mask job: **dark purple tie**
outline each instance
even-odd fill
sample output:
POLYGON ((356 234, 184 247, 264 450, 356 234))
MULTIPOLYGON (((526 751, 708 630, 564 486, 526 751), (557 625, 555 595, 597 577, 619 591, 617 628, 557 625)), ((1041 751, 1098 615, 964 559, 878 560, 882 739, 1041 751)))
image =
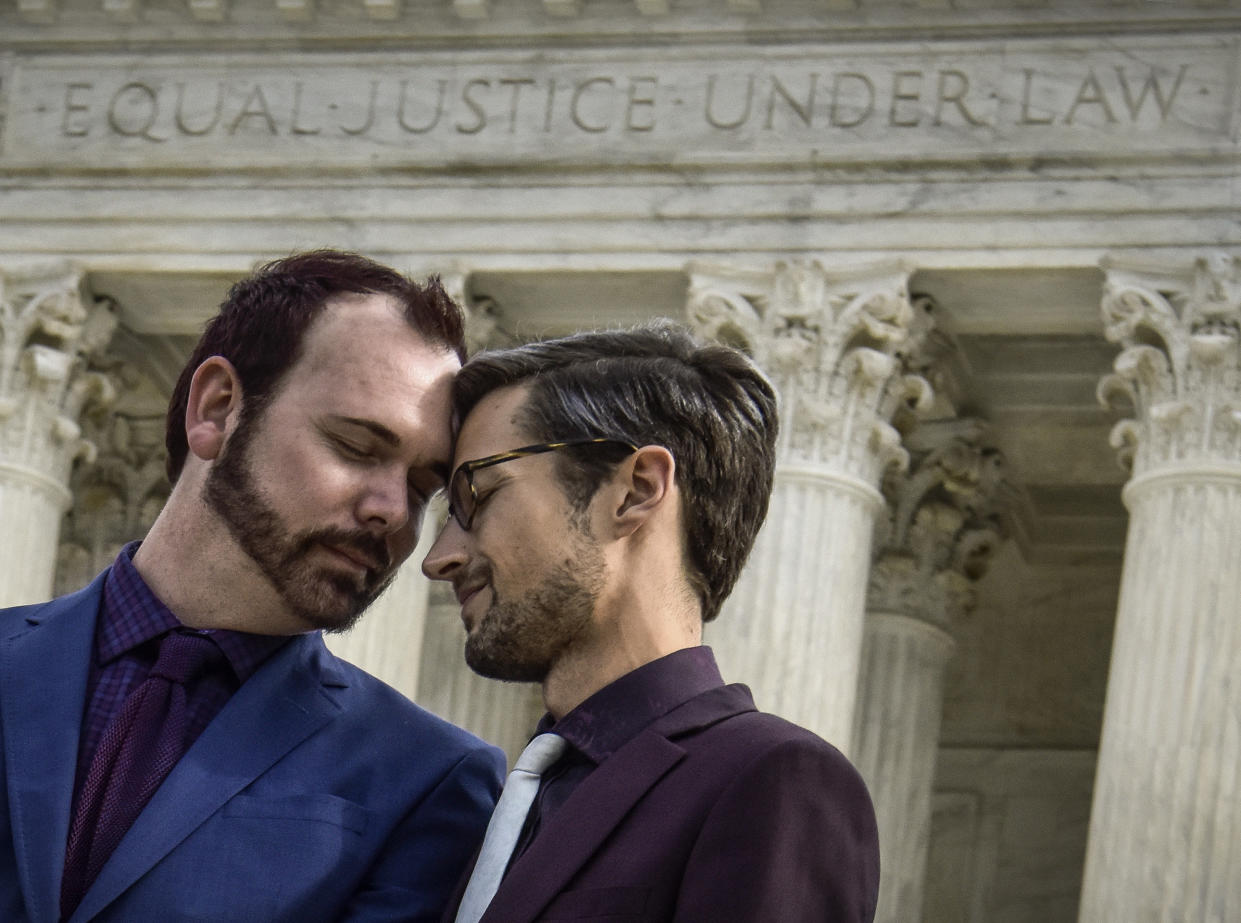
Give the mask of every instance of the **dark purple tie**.
POLYGON ((223 657, 220 648, 206 635, 175 631, 162 638, 157 659, 148 676, 128 696, 104 732, 86 774, 70 826, 61 894, 62 919, 68 919, 129 827, 187 748, 188 715, 186 685, 223 657))

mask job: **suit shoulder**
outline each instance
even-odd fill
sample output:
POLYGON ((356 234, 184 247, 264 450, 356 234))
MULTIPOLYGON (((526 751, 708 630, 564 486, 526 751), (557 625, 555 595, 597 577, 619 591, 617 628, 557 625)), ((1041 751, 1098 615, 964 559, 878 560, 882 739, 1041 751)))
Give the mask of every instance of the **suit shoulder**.
POLYGON ((707 749, 736 752, 738 769, 747 764, 754 769, 763 766, 770 768, 774 764, 796 765, 806 771, 828 775, 841 781, 864 787, 859 773, 849 760, 838 748, 811 731, 774 714, 750 710, 733 716, 714 726, 713 740, 704 740, 707 749))
POLYGON ((496 749, 476 735, 421 707, 395 688, 359 667, 332 654, 336 667, 346 680, 345 697, 346 710, 358 721, 372 727, 377 723, 406 738, 410 745, 463 756, 472 751, 496 749))
POLYGON ((17 629, 26 627, 30 623, 82 605, 98 606, 104 574, 100 574, 91 584, 74 592, 49 600, 8 607, 0 607, 0 632, 8 634, 17 629))

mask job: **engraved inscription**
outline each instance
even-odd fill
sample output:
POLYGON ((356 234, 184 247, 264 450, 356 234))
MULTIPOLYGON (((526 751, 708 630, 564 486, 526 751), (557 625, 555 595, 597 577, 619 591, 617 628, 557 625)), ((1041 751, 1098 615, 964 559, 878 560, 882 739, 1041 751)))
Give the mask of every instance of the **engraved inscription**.
MULTIPOLYGON (((335 99, 328 88, 299 80, 286 84, 276 80, 254 82, 132 80, 114 89, 94 82, 66 82, 60 106, 61 133, 67 137, 86 137, 99 132, 161 144, 177 136, 253 134, 315 136, 328 132, 360 137, 387 126, 415 136, 438 130, 463 135, 570 130, 587 134, 651 132, 685 104, 662 95, 659 76, 598 74, 567 83, 528 76, 478 76, 454 84, 449 79, 384 81, 372 78, 361 93, 335 99)), ((706 73, 681 114, 722 133, 746 129, 777 133, 801 129, 854 129, 872 122, 898 129, 937 127, 986 128, 996 124, 988 98, 974 89, 969 74, 956 68, 933 71, 906 69, 884 74, 811 72, 799 75, 706 73)), ((1058 95, 1039 82, 1048 79, 1029 68, 1022 73, 1018 126, 1163 123, 1173 116, 1190 64, 1180 63, 1171 74, 1116 67, 1112 76, 1089 71, 1066 92, 1061 80, 1058 95)))
POLYGON ((1097 52, 998 55, 985 50, 951 55, 805 55, 796 60, 659 60, 572 63, 424 60, 407 64, 338 58, 313 66, 297 58, 287 67, 254 60, 247 68, 151 61, 114 69, 102 58, 87 66, 65 60, 19 69, 11 109, 11 161, 128 162, 191 164, 217 156, 238 163, 280 164, 299 154, 329 162, 446 162, 579 157, 623 160, 645 154, 682 160, 715 156, 790 159, 898 154, 908 150, 962 152, 1065 143, 1086 151, 1096 137, 1102 149, 1115 149, 1117 135, 1157 146, 1163 139, 1183 144, 1186 131, 1210 144, 1228 139, 1227 55, 1097 52))

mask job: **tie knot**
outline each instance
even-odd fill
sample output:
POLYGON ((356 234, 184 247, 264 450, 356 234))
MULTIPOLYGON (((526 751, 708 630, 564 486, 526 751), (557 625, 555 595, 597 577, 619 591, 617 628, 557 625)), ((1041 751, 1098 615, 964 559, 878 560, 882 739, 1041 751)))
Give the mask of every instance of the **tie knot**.
POLYGON ((165 636, 160 644, 158 658, 149 675, 164 678, 174 683, 183 684, 208 670, 212 663, 222 657, 222 652, 212 639, 205 635, 174 630, 165 636))
POLYGON ((520 755, 513 770, 540 775, 560 758, 567 746, 566 740, 556 734, 546 733, 537 736, 530 742, 520 755))

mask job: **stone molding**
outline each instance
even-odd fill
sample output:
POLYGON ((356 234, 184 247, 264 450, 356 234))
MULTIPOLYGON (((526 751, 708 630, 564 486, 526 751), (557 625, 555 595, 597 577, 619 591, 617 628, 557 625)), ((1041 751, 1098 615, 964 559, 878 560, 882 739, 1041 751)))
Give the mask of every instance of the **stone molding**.
MULTIPOLYGON (((1187 0, 1174 4, 1154 4, 1140 0, 990 0, 960 9, 948 0, 919 0, 899 4, 896 0, 826 0, 790 7, 760 0, 708 0, 696 3, 671 3, 666 0, 631 0, 625 3, 602 3, 597 0, 522 0, 497 4, 486 0, 442 0, 412 8, 398 0, 368 0, 352 5, 310 0, 188 0, 183 7, 128 0, 106 0, 95 10, 61 0, 18 0, 0 18, 28 28, 30 35, 56 35, 76 25, 110 26, 176 24, 175 38, 184 26, 260 26, 266 31, 298 24, 313 28, 335 26, 369 34, 382 24, 415 38, 465 32, 469 25, 486 34, 506 27, 523 35, 551 33, 558 29, 604 35, 645 23, 651 28, 701 30, 714 24, 714 34, 749 31, 761 33, 784 30, 794 25, 840 36, 862 31, 872 35, 913 27, 957 28, 969 34, 985 27, 1033 28, 1061 24, 1080 28, 1121 30, 1187 22, 1208 25, 1235 22, 1236 0, 1187 0)), ((192 38, 208 38, 210 30, 195 29, 192 38)))
POLYGON ((1175 469, 1185 473, 1241 465, 1241 257, 1221 252, 1197 258, 1191 267, 1145 267, 1105 261, 1106 282, 1102 308, 1106 338, 1122 347, 1111 374, 1099 382, 1099 400, 1110 406, 1123 397, 1133 405, 1134 418, 1121 421, 1112 429, 1111 442, 1136 479, 1158 470, 1175 469))
POLYGON ((897 262, 843 270, 828 270, 818 260, 777 262, 771 271, 755 272, 696 264, 692 268, 687 310, 690 326, 703 337, 743 348, 770 375, 780 398, 782 462, 795 468, 820 467, 875 486, 889 466, 903 467, 908 458, 890 421, 899 409, 927 406, 932 395, 926 379, 905 373, 903 354, 914 351, 927 330, 924 316, 914 309, 907 287, 910 268, 897 262))
POLYGON ((0 456, 7 465, 32 469, 60 484, 67 484, 73 464, 80 458, 92 461, 96 450, 92 442, 83 436, 80 420, 84 409, 107 406, 116 398, 113 382, 96 366, 117 324, 115 307, 108 299, 90 300, 82 294, 82 272, 64 263, 20 268, 0 268, 0 456))

